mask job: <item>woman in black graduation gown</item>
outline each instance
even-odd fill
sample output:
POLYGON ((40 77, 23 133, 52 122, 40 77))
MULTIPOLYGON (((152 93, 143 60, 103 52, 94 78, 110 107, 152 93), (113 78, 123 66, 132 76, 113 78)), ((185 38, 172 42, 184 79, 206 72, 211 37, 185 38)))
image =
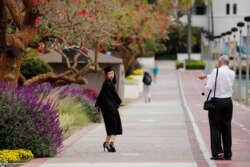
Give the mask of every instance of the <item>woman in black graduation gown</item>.
POLYGON ((118 110, 122 102, 116 91, 115 85, 116 81, 116 79, 114 71, 111 67, 108 67, 104 69, 105 73, 105 79, 103 83, 102 88, 98 96, 95 106, 98 110, 102 112, 102 115, 104 120, 107 136, 103 144, 104 152, 106 148, 109 152, 116 152, 116 150, 114 146, 116 135, 121 135, 122 133, 122 126, 120 116, 118 110))

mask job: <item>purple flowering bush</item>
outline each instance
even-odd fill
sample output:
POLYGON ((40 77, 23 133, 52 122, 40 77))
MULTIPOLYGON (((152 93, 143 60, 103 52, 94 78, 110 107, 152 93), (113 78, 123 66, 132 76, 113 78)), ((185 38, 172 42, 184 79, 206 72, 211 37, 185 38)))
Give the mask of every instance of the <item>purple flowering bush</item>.
POLYGON ((59 119, 57 114, 56 107, 50 100, 44 101, 45 96, 41 96, 35 86, 24 87, 21 89, 14 89, 1 85, 0 86, 0 149, 26 149, 31 150, 35 157, 50 157, 55 155, 59 151, 62 146, 63 134, 60 125, 59 119))
POLYGON ((69 95, 76 97, 80 97, 83 98, 88 101, 92 104, 95 103, 95 102, 97 98, 97 94, 94 90, 90 89, 85 89, 81 86, 79 85, 75 85, 71 84, 73 85, 68 85, 60 87, 58 87, 58 88, 60 92, 60 96, 63 98, 69 95))
MULTIPOLYGON (((35 157, 52 157, 61 149, 64 136, 65 135, 61 126, 60 113, 58 106, 63 100, 71 99, 71 98, 76 100, 75 106, 77 104, 81 105, 79 114, 87 115, 88 119, 92 122, 100 122, 101 118, 99 114, 95 114, 94 104, 96 100, 97 95, 95 91, 90 89, 83 89, 82 86, 76 85, 70 85, 59 87, 55 87, 49 83, 41 83, 43 84, 31 85, 14 89, 0 84, 0 149, 26 149, 31 150, 35 157)), ((67 114, 73 116, 72 107, 68 106, 67 114)), ((81 116, 77 115, 75 116, 78 118, 81 116)), ((75 121, 71 124, 74 125, 75 121)))

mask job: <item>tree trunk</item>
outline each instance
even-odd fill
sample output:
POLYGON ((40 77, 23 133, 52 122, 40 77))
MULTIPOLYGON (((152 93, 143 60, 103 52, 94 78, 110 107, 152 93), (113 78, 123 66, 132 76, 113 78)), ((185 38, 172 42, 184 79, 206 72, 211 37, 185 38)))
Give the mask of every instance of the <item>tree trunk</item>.
POLYGON ((128 59, 123 60, 124 62, 124 67, 125 71, 127 71, 129 67, 135 59, 135 55, 132 53, 130 54, 133 55, 127 58, 128 59))
POLYGON ((210 4, 210 8, 211 20, 211 35, 214 35, 214 22, 213 9, 213 2, 212 1, 208 4, 210 4))
POLYGON ((0 59, 0 65, 1 63, 0 70, 0 82, 2 83, 6 83, 11 85, 15 87, 16 85, 17 87, 18 80, 20 73, 20 68, 22 61, 24 53, 25 52, 20 52, 17 56, 11 55, 7 53, 3 54, 0 59))
POLYGON ((13 86, 17 85, 20 72, 20 67, 22 62, 23 56, 24 58, 26 48, 33 45, 33 40, 36 33, 35 22, 36 19, 39 14, 39 10, 38 10, 36 0, 22 0, 23 4, 25 10, 23 16, 20 12, 18 3, 14 0, 0 0, 0 24, 1 22, 0 31, 0 41, 1 39, 0 46, 0 83, 7 83, 13 86), (8 34, 6 30, 7 24, 7 20, 6 11, 8 9, 9 13, 17 27, 16 33, 12 34, 8 34))
POLYGON ((191 58, 192 48, 192 8, 190 8, 187 12, 188 26, 188 35, 187 40, 188 48, 187 46, 188 60, 192 59, 191 58))

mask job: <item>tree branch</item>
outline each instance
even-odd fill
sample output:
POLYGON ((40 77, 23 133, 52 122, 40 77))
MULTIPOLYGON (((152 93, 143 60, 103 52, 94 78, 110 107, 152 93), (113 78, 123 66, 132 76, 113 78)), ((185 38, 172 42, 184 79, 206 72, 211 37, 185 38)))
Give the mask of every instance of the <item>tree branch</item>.
POLYGON ((36 28, 35 27, 35 22, 36 18, 40 15, 38 7, 38 5, 35 0, 22 0, 26 10, 23 22, 23 26, 32 27, 36 28))
POLYGON ((23 17, 21 14, 21 12, 15 0, 1 0, 6 2, 6 5, 16 25, 20 30, 22 29, 23 17))

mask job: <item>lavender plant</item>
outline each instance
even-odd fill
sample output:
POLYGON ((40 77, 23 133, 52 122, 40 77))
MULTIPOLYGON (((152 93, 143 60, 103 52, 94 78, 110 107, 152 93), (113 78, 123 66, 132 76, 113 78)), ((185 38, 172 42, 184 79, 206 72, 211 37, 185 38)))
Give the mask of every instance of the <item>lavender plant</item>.
POLYGON ((96 101, 97 95, 97 94, 94 90, 90 89, 84 89, 83 87, 78 85, 73 85, 73 84, 71 85, 67 85, 60 88, 59 87, 60 91, 60 94, 62 98, 63 98, 68 95, 75 96, 73 97, 78 97, 82 98, 86 100, 90 103, 92 104, 96 101))
POLYGON ((58 116, 56 110, 55 111, 56 106, 49 100, 46 102, 43 100, 45 96, 40 97, 35 85, 31 86, 20 89, 12 89, 3 85, 0 85, 0 149, 19 149, 21 148, 31 150, 35 157, 49 157, 53 156, 61 149, 63 136, 62 131, 60 127, 58 116))

